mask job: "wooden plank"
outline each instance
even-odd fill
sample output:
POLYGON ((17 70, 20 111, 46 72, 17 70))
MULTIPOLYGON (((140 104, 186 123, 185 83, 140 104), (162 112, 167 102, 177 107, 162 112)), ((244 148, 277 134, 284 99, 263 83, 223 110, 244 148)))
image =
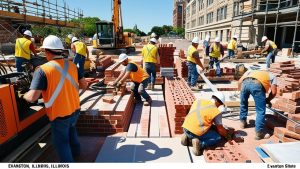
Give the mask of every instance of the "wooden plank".
POLYGON ((138 124, 139 125, 141 121, 142 105, 143 104, 136 104, 135 107, 132 117, 129 127, 127 134, 127 137, 132 138, 136 137, 138 128, 138 124))
POLYGON ((160 137, 167 137, 167 138, 171 137, 169 126, 167 115, 166 109, 166 105, 165 104, 163 95, 159 95, 158 98, 159 103, 160 102, 159 119, 159 129, 160 137))
POLYGON ((137 133, 136 137, 143 138, 147 138, 149 135, 150 116, 150 106, 142 106, 142 111, 141 115, 140 122, 137 127, 137 133))

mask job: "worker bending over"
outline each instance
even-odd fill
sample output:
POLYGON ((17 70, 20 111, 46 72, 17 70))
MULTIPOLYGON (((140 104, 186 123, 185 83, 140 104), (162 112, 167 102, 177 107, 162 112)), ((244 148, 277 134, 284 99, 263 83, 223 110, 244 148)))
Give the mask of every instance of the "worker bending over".
POLYGON ((256 134, 255 139, 258 140, 266 138, 270 138, 268 134, 264 133, 265 120, 266 104, 270 104, 272 99, 276 96, 277 90, 277 78, 271 73, 267 71, 257 70, 250 70, 246 72, 240 79, 238 83, 239 90, 241 90, 240 95, 240 113, 241 129, 247 127, 248 104, 248 99, 251 94, 254 99, 256 110, 256 114, 255 128, 256 134), (270 88, 271 90, 267 98, 266 97, 266 93, 268 93, 270 88))
POLYGON ((265 52, 269 53, 267 55, 266 65, 267 63, 267 68, 270 68, 270 65, 271 59, 273 64, 275 62, 275 58, 277 54, 278 51, 277 46, 274 42, 270 40, 265 36, 263 36, 261 41, 265 47, 264 48, 261 52, 262 55, 265 52))
POLYGON ((82 74, 78 73, 78 70, 75 64, 63 58, 62 53, 63 45, 60 39, 55 36, 51 35, 46 37, 41 48, 45 49, 45 54, 48 61, 35 71, 33 79, 31 83, 30 91, 25 94, 24 99, 29 102, 34 102, 39 99, 40 95, 43 97, 47 115, 50 120, 53 144, 59 156, 61 162, 73 162, 75 157, 80 155, 80 145, 77 134, 75 125, 80 113, 80 103, 78 89, 87 89, 87 84, 82 74))
POLYGON ((23 33, 23 37, 22 38, 18 38, 16 39, 15 50, 16 64, 17 72, 23 72, 24 70, 22 66, 23 63, 28 62, 30 61, 31 57, 31 51, 36 57, 37 55, 37 54, 35 50, 34 46, 31 40, 32 34, 29 30, 27 30, 23 33))
POLYGON ((203 48, 205 52, 206 57, 209 57, 209 53, 210 43, 210 36, 208 35, 206 35, 205 40, 203 42, 203 48))
POLYGON ((232 39, 230 41, 227 48, 228 52, 228 57, 230 58, 234 57, 235 53, 235 50, 237 50, 237 37, 235 34, 232 39))
POLYGON ((209 63, 210 65, 210 69, 213 69, 214 67, 214 63, 216 63, 216 72, 217 76, 221 76, 221 71, 220 64, 219 60, 221 59, 221 54, 223 59, 224 53, 224 48, 220 43, 220 39, 221 38, 217 37, 216 36, 215 41, 210 47, 210 51, 209 49, 210 55, 210 59, 209 63))
POLYGON ((156 79, 156 68, 157 64, 160 64, 160 60, 158 52, 158 48, 155 45, 157 41, 155 38, 151 38, 150 41, 150 43, 144 46, 142 50, 143 62, 144 68, 150 77, 149 80, 150 85, 150 89, 153 90, 154 88, 155 83, 156 79))
POLYGON ((213 95, 211 100, 199 99, 193 103, 188 115, 185 118, 185 120, 182 126, 184 133, 181 139, 181 144, 185 146, 189 145, 189 139, 192 140, 193 152, 196 156, 200 155, 200 150, 216 144, 222 140, 221 136, 225 137, 228 141, 232 139, 234 130, 225 129, 222 123, 222 113, 220 109, 224 108, 225 96, 220 92, 215 92, 213 95), (212 127, 214 123, 215 127, 212 127))
POLYGON ((125 54, 120 54, 118 62, 119 62, 124 66, 126 66, 125 70, 120 73, 119 77, 113 82, 111 82, 107 85, 119 87, 127 80, 128 76, 134 84, 131 89, 134 94, 135 99, 135 103, 141 102, 141 96, 147 101, 143 103, 145 106, 149 106, 151 104, 152 100, 148 93, 147 93, 145 89, 147 86, 149 82, 149 76, 145 70, 134 62, 128 60, 128 56, 125 54))
POLYGON ((78 66, 80 74, 84 74, 84 66, 86 58, 88 61, 89 57, 89 52, 87 47, 86 44, 80 41, 79 41, 77 37, 73 37, 72 39, 72 43, 71 48, 72 50, 75 54, 74 61, 73 59, 74 64, 78 66))
POLYGON ((199 65, 204 71, 204 68, 201 62, 199 57, 200 57, 199 53, 197 49, 199 44, 199 39, 198 37, 194 37, 192 41, 192 45, 189 46, 188 51, 187 63, 188 69, 188 82, 187 82, 189 86, 190 86, 193 91, 197 91, 200 89, 196 86, 197 84, 197 82, 199 74, 198 74, 196 66, 199 65))

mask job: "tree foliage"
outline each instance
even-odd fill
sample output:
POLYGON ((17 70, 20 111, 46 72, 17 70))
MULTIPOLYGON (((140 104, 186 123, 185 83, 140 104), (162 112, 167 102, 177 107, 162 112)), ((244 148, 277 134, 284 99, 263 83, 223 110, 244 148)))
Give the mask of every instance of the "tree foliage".
POLYGON ((78 19, 74 19, 71 21, 78 23, 80 23, 84 25, 84 28, 81 33, 85 36, 90 36, 90 37, 94 35, 96 31, 96 25, 95 23, 101 20, 97 17, 85 17, 78 19))
POLYGON ((138 36, 146 36, 146 32, 145 34, 144 32, 140 30, 135 26, 133 29, 128 28, 123 30, 125 32, 130 32, 136 34, 138 36))
POLYGON ((151 34, 153 31, 156 35, 160 36, 164 35, 168 36, 170 34, 175 33, 179 36, 184 36, 185 31, 184 28, 177 28, 172 26, 166 25, 161 26, 163 27, 157 26, 152 27, 151 32, 148 33, 148 35, 152 35, 151 34))

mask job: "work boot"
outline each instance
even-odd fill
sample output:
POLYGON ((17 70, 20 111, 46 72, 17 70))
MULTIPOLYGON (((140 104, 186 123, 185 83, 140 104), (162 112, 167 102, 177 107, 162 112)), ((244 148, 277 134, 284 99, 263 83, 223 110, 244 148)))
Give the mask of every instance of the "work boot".
POLYGON ((187 134, 182 134, 181 139, 181 144, 184 146, 188 146, 189 139, 188 138, 186 135, 187 134))
POLYGON ((270 138, 270 134, 262 132, 256 132, 255 140, 267 139, 270 138))
POLYGON ((193 139, 192 140, 192 148, 193 146, 192 151, 193 152, 195 156, 200 156, 200 150, 201 148, 199 139, 195 138, 193 139))
POLYGON ((199 91, 199 88, 196 86, 192 86, 191 89, 193 91, 199 91))
POLYGON ((243 129, 247 127, 247 123, 246 120, 240 120, 240 128, 243 129))
POLYGON ((150 106, 152 102, 152 99, 150 98, 144 102, 144 106, 150 106))

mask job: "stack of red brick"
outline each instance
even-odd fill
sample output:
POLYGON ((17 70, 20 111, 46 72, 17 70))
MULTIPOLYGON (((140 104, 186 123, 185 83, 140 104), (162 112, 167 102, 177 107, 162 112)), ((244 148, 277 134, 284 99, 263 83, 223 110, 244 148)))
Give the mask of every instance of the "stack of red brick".
POLYGON ((126 95, 120 99, 119 101, 115 100, 111 109, 112 110, 96 110, 81 112, 77 122, 77 128, 79 133, 84 135, 91 134, 113 134, 119 132, 126 132, 130 123, 130 121, 134 106, 133 99, 133 95, 126 95))
POLYGON ((120 73, 124 68, 124 66, 120 65, 122 64, 117 62, 107 68, 105 71, 105 82, 106 84, 110 82, 115 80, 119 75, 120 73))
POLYGON ((176 78, 174 79, 170 78, 166 78, 165 81, 165 97, 169 120, 171 133, 173 137, 176 134, 181 134, 183 133, 182 126, 185 117, 188 113, 191 106, 195 99, 195 97, 189 86, 187 84, 184 79, 180 78, 176 78))
POLYGON ((174 46, 171 44, 167 45, 169 44, 162 44, 160 45, 159 45, 160 61, 160 66, 163 67, 174 67, 174 54, 176 47, 172 47, 174 46))
POLYGON ((188 77, 188 70, 187 63, 186 59, 180 58, 176 58, 175 67, 177 69, 177 73, 179 77, 183 77, 184 78, 188 77))
POLYGON ((294 121, 287 120, 286 127, 275 127, 274 130, 274 135, 282 142, 293 142, 300 141, 300 124, 294 123, 293 121, 300 123, 300 114, 289 114, 288 117, 294 121))

